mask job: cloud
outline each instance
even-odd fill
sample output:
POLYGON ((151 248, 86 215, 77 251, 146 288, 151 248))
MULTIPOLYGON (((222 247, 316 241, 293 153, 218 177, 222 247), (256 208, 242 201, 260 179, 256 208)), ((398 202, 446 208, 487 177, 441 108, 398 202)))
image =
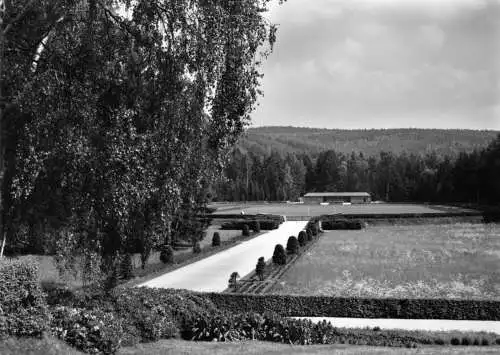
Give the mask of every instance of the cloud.
POLYGON ((425 44, 427 44, 430 48, 435 49, 441 49, 443 45, 446 38, 446 34, 444 32, 439 26, 434 24, 430 25, 426 25, 420 26, 419 31, 420 29, 420 34, 425 44))
POLYGON ((419 1, 359 0, 344 1, 289 0, 275 13, 281 24, 275 51, 264 68, 264 87, 265 97, 255 115, 256 121, 266 124, 288 124, 305 125, 304 118, 310 119, 307 124, 325 127, 373 127, 377 124, 396 127, 444 125, 465 127, 490 128, 495 124, 500 125, 500 47, 498 41, 500 37, 500 26, 497 21, 500 7, 481 0, 423 0, 419 1))
POLYGON ((363 47, 361 43, 349 37, 345 39, 345 49, 347 54, 351 56, 357 57, 363 55, 363 47))

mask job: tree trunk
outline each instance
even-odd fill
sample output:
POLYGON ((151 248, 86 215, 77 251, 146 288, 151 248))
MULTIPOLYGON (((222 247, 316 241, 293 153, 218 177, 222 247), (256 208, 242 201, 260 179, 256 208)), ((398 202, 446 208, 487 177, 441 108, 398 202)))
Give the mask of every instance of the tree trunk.
POLYGON ((4 145, 3 138, 4 132, 3 127, 3 123, 4 105, 2 89, 3 83, 2 79, 3 75, 3 62, 4 48, 5 36, 3 23, 4 9, 5 3, 1 0, 0 1, 0 233, 3 237, 2 246, 1 251, 0 258, 3 257, 3 252, 5 243, 4 224, 3 218, 4 206, 3 190, 4 174, 4 145))

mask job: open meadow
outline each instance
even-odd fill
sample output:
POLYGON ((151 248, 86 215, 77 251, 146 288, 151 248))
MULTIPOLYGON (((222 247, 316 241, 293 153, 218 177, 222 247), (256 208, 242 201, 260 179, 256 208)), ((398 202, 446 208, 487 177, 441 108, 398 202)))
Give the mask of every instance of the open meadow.
POLYGON ((408 214, 444 213, 450 211, 463 211, 463 209, 449 207, 415 204, 404 204, 380 203, 344 205, 338 204, 333 204, 324 206, 317 204, 298 204, 276 203, 249 203, 245 204, 232 203, 228 204, 214 204, 210 206, 217 208, 216 214, 235 214, 243 212, 246 214, 274 214, 290 216, 317 216, 327 214, 408 214))
POLYGON ((450 224, 412 225, 370 225, 365 229, 357 231, 333 231, 324 233, 316 245, 295 263, 269 293, 309 295, 319 295, 394 298, 447 298, 500 300, 500 224, 486 224, 456 223, 450 224))

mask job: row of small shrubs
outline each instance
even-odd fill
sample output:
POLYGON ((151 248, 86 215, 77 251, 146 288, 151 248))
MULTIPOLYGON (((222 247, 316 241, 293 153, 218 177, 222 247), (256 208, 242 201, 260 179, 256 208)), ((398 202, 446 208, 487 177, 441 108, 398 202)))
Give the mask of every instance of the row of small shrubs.
POLYGON ((249 229, 256 231, 265 230, 271 230, 279 228, 280 222, 275 220, 236 220, 228 222, 222 224, 220 228, 222 230, 242 230, 246 224, 249 229))
POLYGON ((262 295, 240 294, 210 294, 208 296, 217 306, 232 312, 239 313, 253 311, 261 313, 267 310, 272 310, 283 316, 310 317, 335 317, 425 319, 476 320, 491 320, 496 321, 500 320, 500 301, 474 300, 430 299, 351 298, 319 296, 278 295, 274 294, 262 295))
POLYGON ((306 224, 306 230, 299 231, 298 237, 290 236, 287 241, 286 251, 282 244, 277 244, 274 250, 272 260, 274 264, 279 265, 285 265, 287 262, 287 254, 299 254, 300 247, 304 247, 309 242, 313 240, 313 235, 317 235, 319 232, 316 221, 316 223, 306 224))

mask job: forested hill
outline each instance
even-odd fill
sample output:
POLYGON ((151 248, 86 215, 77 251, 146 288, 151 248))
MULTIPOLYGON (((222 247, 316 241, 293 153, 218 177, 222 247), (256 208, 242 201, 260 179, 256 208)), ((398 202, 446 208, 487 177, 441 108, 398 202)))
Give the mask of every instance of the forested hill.
POLYGON ((247 129, 246 136, 240 139, 239 146, 245 151, 251 151, 258 154, 265 154, 275 149, 283 153, 302 152, 315 155, 323 151, 331 149, 341 153, 361 152, 366 155, 375 155, 382 151, 388 151, 398 154, 404 151, 419 154, 434 151, 440 155, 444 154, 451 156, 463 151, 470 152, 477 148, 483 148, 494 139, 499 132, 495 131, 424 129, 381 129, 351 130, 284 127, 260 127, 247 129))

